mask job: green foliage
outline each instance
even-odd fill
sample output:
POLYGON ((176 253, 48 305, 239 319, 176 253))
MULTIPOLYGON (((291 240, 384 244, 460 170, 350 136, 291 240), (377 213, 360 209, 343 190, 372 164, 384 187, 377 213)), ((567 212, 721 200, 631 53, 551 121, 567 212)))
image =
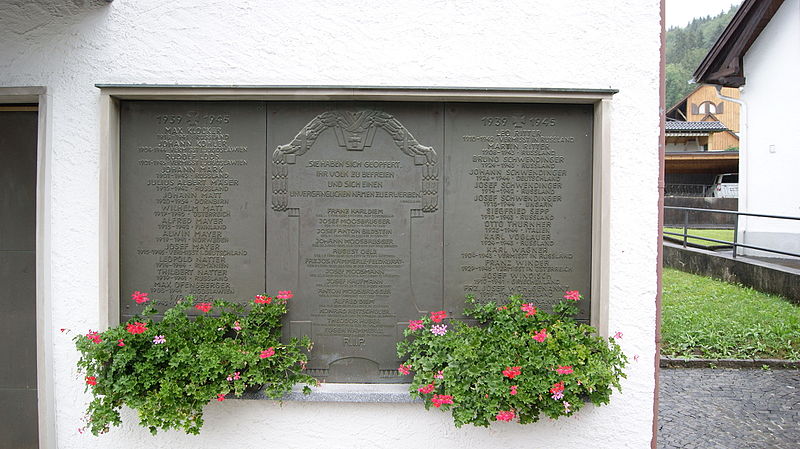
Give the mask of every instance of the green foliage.
POLYGON ((741 359, 770 358, 800 360, 800 308, 781 297, 762 293, 749 288, 683 272, 665 267, 663 272, 662 335, 662 355, 684 358, 709 358, 713 359, 732 358, 741 359))
POLYGON ((536 422, 542 414, 554 419, 574 414, 589 401, 597 405, 608 403, 613 387, 619 390, 627 359, 613 338, 604 339, 595 335, 595 329, 571 319, 578 309, 568 300, 555 306, 553 315, 539 311, 530 313, 533 304, 524 304, 520 297, 512 296, 505 305, 499 307, 494 302, 480 304, 470 297, 465 315, 477 319, 478 325, 450 321, 445 335, 437 335, 432 332, 437 325, 427 316, 419 322, 420 329, 413 329, 413 321, 405 332, 405 339, 398 344, 398 356, 407 358, 406 366, 415 372, 410 389, 411 396, 424 399, 426 410, 432 406, 451 411, 456 427, 469 423, 477 426, 487 426, 494 421, 517 418, 521 424, 536 422), (563 381, 563 398, 553 393, 563 381), (419 391, 432 383, 432 392, 419 391), (559 375, 558 368, 573 371, 559 375), (537 334, 542 341, 533 339, 537 334), (519 375, 513 375, 518 367, 519 375))
POLYGON ((248 307, 220 300, 213 302, 213 313, 192 317, 186 315, 195 303, 190 297, 166 311, 159 322, 151 318, 156 312, 154 305, 147 305, 141 316, 99 334, 75 337, 76 345, 81 354, 77 369, 86 374, 87 386, 94 397, 87 410, 87 427, 95 435, 107 432, 111 425, 120 425, 120 407, 125 405, 138 411, 140 423, 154 434, 160 429, 181 429, 190 434, 197 434, 203 424, 203 407, 212 400, 224 400, 225 395, 241 396, 245 390, 263 387, 263 393, 272 398, 279 398, 297 383, 316 384, 315 379, 301 372, 307 360, 306 350, 311 344, 308 338, 292 339, 286 344, 281 343, 281 317, 287 312, 285 300, 273 300, 269 303, 255 303, 248 307), (133 323, 142 323, 146 329, 141 333, 130 333, 137 325, 133 323), (163 336, 165 341, 159 345, 157 336, 163 336))
POLYGON ((666 107, 670 108, 695 89, 696 85, 688 84, 694 72, 739 8, 733 5, 728 12, 724 12, 714 17, 696 18, 685 27, 681 28, 674 27, 669 29, 666 34, 666 107))

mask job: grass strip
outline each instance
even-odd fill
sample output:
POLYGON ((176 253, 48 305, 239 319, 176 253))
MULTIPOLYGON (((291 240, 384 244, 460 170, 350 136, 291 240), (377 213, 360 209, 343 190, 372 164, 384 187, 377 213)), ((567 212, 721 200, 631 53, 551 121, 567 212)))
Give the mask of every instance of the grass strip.
POLYGON ((800 360, 800 307, 779 296, 762 293, 749 288, 683 272, 669 268, 663 269, 662 332, 662 356, 683 358, 707 358, 711 359, 730 358, 740 359, 769 358, 792 360, 800 360))
MULTIPOLYGON (((734 233, 732 229, 697 229, 689 228, 687 232, 689 235, 693 235, 732 242, 733 240, 734 233)), ((694 238, 688 238, 688 242, 708 246, 721 245, 720 243, 694 238)), ((672 232, 681 234, 681 236, 671 235, 664 235, 668 237, 682 240, 683 228, 678 228, 666 227, 662 229, 667 232, 672 232)))

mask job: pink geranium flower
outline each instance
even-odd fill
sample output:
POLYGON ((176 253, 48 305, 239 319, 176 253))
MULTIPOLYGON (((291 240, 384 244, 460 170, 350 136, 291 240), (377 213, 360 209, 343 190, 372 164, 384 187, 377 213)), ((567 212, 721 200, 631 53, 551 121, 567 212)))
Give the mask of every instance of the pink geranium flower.
POLYGON ((412 330, 416 330, 421 329, 425 326, 423 320, 409 320, 408 328, 412 330))
POLYGON ((617 339, 621 339, 623 336, 622 332, 618 331, 613 335, 613 338, 617 339))
POLYGON ((292 292, 289 290, 285 290, 287 291, 279 291, 277 297, 279 299, 287 300, 288 299, 292 298, 293 296, 292 292))
POLYGON ((131 296, 134 301, 138 304, 142 304, 149 301, 148 294, 149 293, 143 293, 139 291, 134 291, 131 296))
POLYGON ((548 335, 547 334, 546 329, 542 329, 538 332, 536 333, 531 337, 539 343, 544 342, 548 335))
POLYGON ((517 376, 521 374, 521 367, 519 366, 515 366, 513 367, 508 367, 504 370, 502 372, 503 375, 508 378, 513 379, 517 376))
POLYGON ((201 311, 205 313, 208 313, 212 308, 212 303, 208 302, 203 302, 194 305, 194 308, 201 311))
POLYGON ((126 346, 125 345, 124 340, 122 339, 118 339, 118 343, 117 346, 122 347, 126 346))
POLYGON ((237 331, 241 330, 241 327, 239 321, 235 321, 233 324, 232 329, 237 330, 237 331))
POLYGON ((401 364, 398 368, 398 372, 399 372, 403 375, 410 375, 411 365, 401 364))
POLYGON ((428 394, 434 391, 435 387, 433 383, 428 384, 423 386, 420 386, 418 389, 419 392, 424 394, 428 394))
POLYGON ((515 413, 512 409, 507 411, 500 411, 496 416, 496 420, 499 421, 505 421, 507 422, 513 420, 515 417, 515 413))
POLYGON ((126 329, 130 334, 139 334, 143 333, 148 330, 147 327, 146 323, 138 322, 133 322, 135 323, 131 323, 127 324, 126 329))
POLYGON ((221 393, 219 394, 217 394, 217 396, 216 400, 220 402, 224 401, 225 399, 225 395, 221 393))
POLYGON ((437 379, 444 379, 443 371, 441 370, 439 370, 435 376, 434 374, 434 378, 437 379))
POLYGON ((562 375, 567 374, 572 374, 573 370, 572 366, 559 366, 556 370, 557 373, 562 375))
POLYGON ((447 326, 446 324, 443 324, 439 325, 433 325, 429 331, 435 335, 441 336, 446 334, 447 332, 447 326))
POLYGON ((156 344, 162 344, 166 342, 166 340, 165 336, 161 335, 156 335, 153 340, 153 343, 156 344))
POLYGON ((563 297, 568 300, 577 301, 581 299, 581 296, 577 290, 573 290, 571 291, 566 291, 564 296, 563 297))
POLYGON ((526 312, 526 316, 529 317, 534 315, 538 312, 537 311, 536 307, 531 303, 527 303, 520 306, 521 310, 526 312))
POLYGON ((430 314, 431 316, 431 320, 436 323, 440 323, 446 316, 447 315, 445 311, 437 311, 435 312, 431 312, 430 314))
POLYGON ((443 395, 435 394, 431 400, 434 406, 437 408, 441 407, 441 405, 446 404, 453 404, 453 399, 452 395, 443 395))
POLYGON ((274 355, 275 353, 275 351, 273 347, 268 348, 268 349, 261 351, 260 356, 262 359, 268 358, 274 355))
POLYGON ((515 395, 518 393, 517 388, 518 390, 518 386, 517 385, 514 385, 510 386, 510 393, 511 395, 515 395))

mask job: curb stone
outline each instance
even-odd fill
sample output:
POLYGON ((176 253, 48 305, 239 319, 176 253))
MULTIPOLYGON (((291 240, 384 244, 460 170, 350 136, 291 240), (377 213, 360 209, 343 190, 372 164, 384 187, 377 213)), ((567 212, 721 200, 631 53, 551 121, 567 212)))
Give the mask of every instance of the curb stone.
POLYGON ((660 368, 737 368, 760 369, 767 367, 771 369, 800 369, 800 361, 793 361, 778 359, 689 359, 662 357, 660 360, 660 368))

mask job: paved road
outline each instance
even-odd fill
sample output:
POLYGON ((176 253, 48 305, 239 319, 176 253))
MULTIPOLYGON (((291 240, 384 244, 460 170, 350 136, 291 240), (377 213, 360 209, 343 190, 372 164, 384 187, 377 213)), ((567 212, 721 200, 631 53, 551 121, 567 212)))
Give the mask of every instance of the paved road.
POLYGON ((765 448, 790 449, 800 449, 800 371, 796 370, 712 369, 661 369, 661 378, 658 447, 664 449, 680 448, 715 449, 765 448))

